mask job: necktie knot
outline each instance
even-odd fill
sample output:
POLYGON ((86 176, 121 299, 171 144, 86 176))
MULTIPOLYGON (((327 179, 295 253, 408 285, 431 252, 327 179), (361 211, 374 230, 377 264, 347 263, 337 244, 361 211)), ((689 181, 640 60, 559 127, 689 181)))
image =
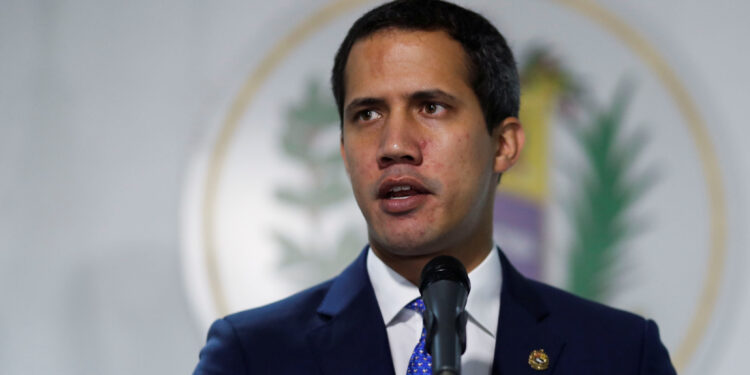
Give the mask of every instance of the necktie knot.
POLYGON ((425 310, 426 309, 423 301, 421 297, 417 298, 409 303, 405 306, 406 308, 417 312, 421 314, 423 314, 425 310))

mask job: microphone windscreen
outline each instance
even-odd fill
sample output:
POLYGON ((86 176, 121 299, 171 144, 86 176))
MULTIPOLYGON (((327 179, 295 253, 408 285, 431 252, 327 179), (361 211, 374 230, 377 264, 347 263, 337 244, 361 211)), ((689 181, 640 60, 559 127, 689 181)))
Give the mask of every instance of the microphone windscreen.
POLYGON ((433 283, 437 281, 444 280, 454 281, 463 285, 466 288, 467 294, 470 290, 470 282, 465 268, 459 260, 451 256, 444 255, 436 257, 426 264, 421 273, 420 293, 423 293, 426 288, 433 283))

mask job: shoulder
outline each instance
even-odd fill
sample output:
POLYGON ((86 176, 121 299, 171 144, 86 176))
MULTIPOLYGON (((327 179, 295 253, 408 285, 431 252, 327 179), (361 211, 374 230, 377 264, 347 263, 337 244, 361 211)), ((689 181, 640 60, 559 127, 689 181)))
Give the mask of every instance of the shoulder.
POLYGON ((584 363, 587 368, 606 368, 613 365, 619 369, 632 368, 634 373, 647 374, 675 374, 667 350, 661 341, 658 328, 655 322, 633 313, 614 308, 579 297, 551 286, 535 281, 529 280, 531 286, 538 294, 549 311, 547 322, 558 334, 567 339, 566 350, 568 358, 573 358, 584 363))
MULTIPOLYGON (((305 331, 323 323, 316 311, 331 285, 332 281, 327 281, 274 303, 264 306, 235 313, 215 321, 210 327, 206 344, 200 353, 200 358, 194 374, 239 374, 263 372, 263 366, 273 363, 292 366, 305 366, 303 352, 307 350, 305 331), (288 361, 288 353, 297 353, 296 361, 288 361)), ((284 369, 289 373, 294 373, 299 368, 284 369)))
POLYGON ((317 316, 316 310, 329 290, 332 280, 325 282, 304 290, 279 301, 260 307, 239 312, 227 316, 223 318, 238 331, 249 331, 260 333, 265 330, 275 331, 280 330, 300 328, 317 316))
POLYGON ((642 326, 646 319, 633 313, 607 306, 603 304, 582 298, 570 293, 546 284, 533 280, 529 280, 530 285, 539 295, 548 309, 552 318, 564 320, 569 324, 584 324, 590 329, 592 325, 610 325, 616 322, 618 326, 642 326))

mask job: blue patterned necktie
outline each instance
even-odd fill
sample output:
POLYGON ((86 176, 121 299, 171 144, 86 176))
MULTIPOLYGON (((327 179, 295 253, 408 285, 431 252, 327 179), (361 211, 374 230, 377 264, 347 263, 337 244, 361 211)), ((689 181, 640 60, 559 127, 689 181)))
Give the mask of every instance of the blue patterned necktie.
MULTIPOLYGON (((423 326, 420 338, 411 356, 407 370, 407 375, 415 374, 428 375, 432 375, 431 366, 432 364, 431 357, 427 352, 425 348, 426 332, 423 326)), ((418 298, 406 305, 406 308, 416 311, 421 314, 423 314, 425 310, 425 306, 421 298, 418 298)))

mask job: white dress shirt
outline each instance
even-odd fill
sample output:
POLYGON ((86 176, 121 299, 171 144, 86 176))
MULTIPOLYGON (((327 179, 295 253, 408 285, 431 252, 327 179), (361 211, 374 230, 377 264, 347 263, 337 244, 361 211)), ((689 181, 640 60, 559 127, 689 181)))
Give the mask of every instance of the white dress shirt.
MULTIPOLYGON (((466 310, 469 317, 466 329, 467 333, 467 348, 461 359, 463 375, 487 375, 491 373, 495 349, 500 307, 500 296, 502 280, 501 264, 497 250, 494 246, 481 264, 469 273, 471 288, 467 301, 466 310)), ((396 375, 406 374, 410 357, 419 340, 423 326, 421 316, 415 311, 405 308, 407 304, 420 296, 419 289, 384 263, 369 248, 367 256, 367 270, 386 327, 394 368, 396 375)))

